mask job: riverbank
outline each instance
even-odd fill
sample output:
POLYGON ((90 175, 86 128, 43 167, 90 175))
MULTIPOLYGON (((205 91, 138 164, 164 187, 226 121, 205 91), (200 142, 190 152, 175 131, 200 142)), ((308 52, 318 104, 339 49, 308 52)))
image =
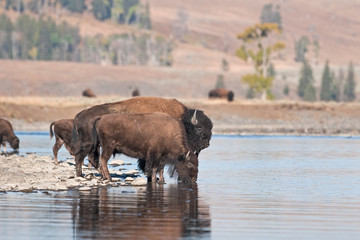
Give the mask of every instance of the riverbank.
MULTIPOLYGON (((87 191, 95 188, 109 186, 141 186, 146 185, 146 179, 140 176, 138 170, 126 170, 120 167, 110 169, 113 181, 102 180, 100 176, 96 170, 91 170, 84 166, 83 171, 85 177, 75 177, 75 165, 74 160, 67 160, 59 163, 59 165, 55 165, 53 158, 50 156, 40 156, 33 154, 28 154, 25 156, 19 156, 15 154, 11 155, 0 155, 0 192, 5 192, 9 191, 18 192, 31 192, 39 190, 44 191, 64 191, 75 188, 81 191, 87 191)), ((121 163, 118 166, 125 164, 121 163)))
MULTIPOLYGON (((319 102, 313 103, 290 101, 283 101, 236 100, 230 103, 223 100, 193 99, 178 99, 189 107, 203 110, 211 119, 214 125, 213 132, 215 134, 252 135, 313 135, 360 136, 360 103, 356 102, 352 103, 319 102)), ((124 97, 111 96, 111 97, 90 98, 76 97, 66 97, 60 98, 56 97, 0 97, 0 117, 10 120, 13 125, 15 131, 48 131, 50 123, 59 119, 72 118, 79 112, 86 108, 99 104, 124 100, 124 97)))

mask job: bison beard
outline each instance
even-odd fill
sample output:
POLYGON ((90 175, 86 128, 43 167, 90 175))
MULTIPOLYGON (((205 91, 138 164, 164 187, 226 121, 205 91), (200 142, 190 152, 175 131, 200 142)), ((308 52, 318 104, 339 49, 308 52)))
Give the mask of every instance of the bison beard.
POLYGON ((146 161, 145 166, 145 173, 152 182, 156 182, 156 173, 160 171, 160 182, 165 182, 162 174, 165 164, 175 165, 174 169, 181 181, 196 181, 198 170, 198 160, 196 155, 190 151, 186 141, 185 130, 183 124, 179 121, 164 113, 153 113, 149 114, 107 114, 94 121, 93 135, 94 143, 96 147, 100 144, 102 151, 100 161, 100 171, 104 178, 112 180, 107 165, 107 163, 112 154, 121 153, 131 157, 144 159, 146 161))
POLYGON ((99 151, 93 145, 92 129, 95 119, 105 114, 118 113, 139 114, 159 112, 165 113, 182 122, 185 128, 187 142, 190 150, 198 155, 201 150, 209 146, 209 142, 211 137, 212 123, 210 119, 200 110, 189 109, 177 100, 173 99, 168 99, 156 97, 138 97, 118 102, 99 105, 94 106, 84 110, 77 114, 74 119, 74 127, 72 133, 71 155, 75 155, 76 169, 76 176, 82 176, 82 171, 81 167, 84 159, 89 154, 89 161, 99 172, 99 162, 98 158, 99 151))

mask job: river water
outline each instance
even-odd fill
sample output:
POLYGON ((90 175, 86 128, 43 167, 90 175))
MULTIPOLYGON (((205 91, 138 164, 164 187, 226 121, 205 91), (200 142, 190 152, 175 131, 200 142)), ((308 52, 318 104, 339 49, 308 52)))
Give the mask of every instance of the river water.
MULTIPOLYGON (((180 184, 166 176, 167 185, 150 185, 142 187, 118 187, 100 188, 87 192, 80 192, 76 190, 60 192, 14 193, 0 193, 0 239, 238 239, 360 239, 360 138, 324 137, 304 137, 214 136, 211 141, 211 145, 200 154, 199 178, 197 184, 180 184)), ((18 133, 21 145, 20 155, 30 151, 40 155, 51 155, 52 144, 47 133, 18 133)), ((65 160, 69 155, 63 148, 59 154, 59 160, 65 160)), ((136 160, 119 156, 127 162, 134 163, 128 168, 136 168, 136 160)))

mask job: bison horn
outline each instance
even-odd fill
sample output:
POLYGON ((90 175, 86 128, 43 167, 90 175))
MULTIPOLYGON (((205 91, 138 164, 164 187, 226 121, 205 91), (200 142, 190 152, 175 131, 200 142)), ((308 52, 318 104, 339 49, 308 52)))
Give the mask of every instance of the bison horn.
POLYGON ((194 114, 191 119, 191 123, 194 125, 198 124, 198 119, 197 121, 196 116, 197 110, 195 110, 194 114))
POLYGON ((190 157, 190 151, 188 151, 185 157, 186 160, 190 160, 189 155, 190 157))

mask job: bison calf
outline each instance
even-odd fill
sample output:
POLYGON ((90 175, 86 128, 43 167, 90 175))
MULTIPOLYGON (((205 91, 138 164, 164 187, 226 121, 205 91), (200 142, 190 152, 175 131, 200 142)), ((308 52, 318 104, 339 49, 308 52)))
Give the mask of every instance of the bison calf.
POLYGON ((164 181, 162 174, 165 164, 169 164, 173 166, 172 176, 175 171, 181 181, 196 181, 198 172, 198 158, 190 149, 187 143, 184 126, 181 122, 166 114, 162 113, 150 113, 148 114, 111 114, 103 115, 94 122, 93 135, 96 142, 95 147, 99 144, 102 148, 100 159, 100 171, 104 178, 111 180, 110 174, 107 165, 107 163, 112 154, 121 153, 134 158, 144 159, 146 161, 145 166, 145 173, 152 182, 156 182, 156 173, 160 171, 160 182, 164 181))
MULTIPOLYGON (((13 128, 10 122, 4 119, 1 119, 0 117, 0 144, 3 144, 5 147, 5 143, 8 142, 12 148, 16 151, 19 149, 19 141, 18 137, 16 137, 14 133, 13 128)), ((5 150, 6 152, 6 147, 5 150)))
POLYGON ((70 154, 71 154, 71 150, 70 146, 72 138, 73 119, 62 119, 51 123, 50 126, 49 135, 50 133, 50 139, 52 139, 55 132, 55 139, 56 141, 53 147, 53 152, 56 166, 57 164, 58 166, 58 159, 57 157, 59 149, 62 147, 63 143, 70 154))

